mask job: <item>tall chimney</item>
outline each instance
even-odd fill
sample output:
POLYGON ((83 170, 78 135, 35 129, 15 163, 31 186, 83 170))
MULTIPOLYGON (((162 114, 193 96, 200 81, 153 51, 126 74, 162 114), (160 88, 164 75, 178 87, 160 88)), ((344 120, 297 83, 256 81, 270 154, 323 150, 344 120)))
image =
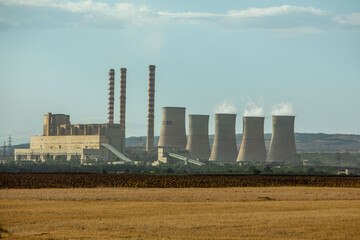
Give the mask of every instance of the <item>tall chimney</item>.
POLYGON ((236 163, 237 151, 235 131, 236 114, 215 114, 215 133, 214 140, 210 157, 208 161, 219 164, 230 163, 236 163))
POLYGON ((154 111, 155 91, 155 65, 149 65, 149 79, 148 98, 148 123, 147 136, 146 147, 146 151, 151 151, 154 147, 154 111))
POLYGON ((247 162, 264 163, 266 159, 266 151, 264 137, 264 117, 243 117, 243 134, 242 138, 241 147, 237 159, 238 162, 247 162))
POLYGON ((196 159, 204 160, 208 160, 210 156, 210 150, 208 130, 209 116, 210 115, 189 115, 189 134, 186 148, 189 152, 191 158, 196 159))
POLYGON ((161 147, 171 147, 181 149, 186 149, 186 141, 185 118, 185 108, 181 107, 162 107, 162 116, 161 131, 158 146, 161 147))
POLYGON ((113 124, 114 117, 113 113, 114 115, 114 77, 115 73, 114 69, 110 69, 109 74, 109 86, 108 111, 108 122, 109 124, 113 124))
POLYGON ((125 128, 126 130, 125 122, 126 104, 126 75, 127 69, 125 68, 121 68, 120 71, 120 113, 119 117, 122 131, 122 135, 121 152, 124 152, 125 150, 125 128))
POLYGON ((269 150, 267 156, 266 163, 275 164, 273 163, 281 164, 288 163, 292 164, 297 163, 297 154, 295 142, 294 130, 294 126, 295 116, 272 116, 273 123, 272 134, 269 150))

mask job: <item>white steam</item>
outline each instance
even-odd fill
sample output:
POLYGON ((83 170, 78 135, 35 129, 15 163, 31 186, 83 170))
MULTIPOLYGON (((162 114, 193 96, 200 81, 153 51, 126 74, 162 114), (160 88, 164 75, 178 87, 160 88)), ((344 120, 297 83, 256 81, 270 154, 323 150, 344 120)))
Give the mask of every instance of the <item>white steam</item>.
POLYGON ((237 114, 237 110, 233 102, 230 101, 226 99, 225 100, 221 102, 216 104, 213 109, 213 112, 216 113, 226 113, 237 114))
POLYGON ((280 103, 272 106, 272 110, 271 114, 274 115, 295 115, 295 112, 291 103, 280 103))
POLYGON ((264 116, 264 113, 261 101, 261 98, 259 102, 259 104, 257 104, 249 98, 246 104, 246 107, 244 111, 244 116, 256 116, 256 117, 260 116, 264 116))

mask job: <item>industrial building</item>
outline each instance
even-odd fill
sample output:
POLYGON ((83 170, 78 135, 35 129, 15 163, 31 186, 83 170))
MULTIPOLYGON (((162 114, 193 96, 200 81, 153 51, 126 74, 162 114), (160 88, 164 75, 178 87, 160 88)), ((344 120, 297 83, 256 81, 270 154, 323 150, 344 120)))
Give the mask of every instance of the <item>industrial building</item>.
POLYGON ((186 141, 185 118, 185 107, 162 107, 162 114, 161 131, 159 140, 158 147, 163 147, 179 149, 186 149, 186 141))
POLYGON ((162 163, 172 164, 182 162, 203 165, 200 163, 229 164, 256 164, 261 163, 271 165, 297 164, 297 155, 294 134, 294 116, 273 116, 273 132, 270 147, 268 154, 266 152, 264 134, 264 117, 243 117, 243 136, 241 144, 240 151, 237 150, 235 129, 236 119, 236 114, 215 114, 215 133, 211 153, 210 151, 208 129, 209 115, 189 115, 189 132, 186 149, 184 149, 186 141, 185 134, 185 108, 165 107, 162 112, 162 125, 158 149, 158 160, 155 165, 162 163))
POLYGON ((187 155, 186 146, 187 142, 186 138, 185 119, 185 107, 163 107, 162 112, 161 131, 157 148, 158 148, 158 161, 153 164, 156 165, 163 163, 167 163, 170 164, 178 162, 179 160, 183 160, 181 156, 183 156, 185 161, 187 159, 187 155), (179 154, 181 155, 179 159, 173 156, 169 156, 172 154, 179 154))
POLYGON ((186 142, 185 121, 185 108, 173 107, 164 107, 162 113, 162 125, 158 148, 158 160, 152 165, 157 165, 162 163, 173 164, 181 162, 194 164, 200 166, 205 164, 203 163, 208 161, 210 155, 210 151, 208 129, 209 115, 189 115, 189 134, 188 139, 186 142))
POLYGON ((49 113, 44 115, 43 136, 32 136, 30 139, 30 149, 15 149, 15 160, 20 161, 24 160, 33 161, 43 161, 62 158, 67 160, 78 159, 82 163, 90 161, 111 161, 120 160, 126 162, 133 162, 124 155, 125 151, 125 115, 126 93, 126 68, 120 68, 120 123, 114 123, 114 97, 115 73, 114 69, 110 69, 109 74, 108 114, 108 123, 100 124, 70 124, 70 115, 60 114, 53 114, 49 113))
POLYGON ((209 162, 220 164, 231 163, 235 163, 236 161, 237 154, 236 137, 235 132, 236 114, 215 114, 215 133, 214 140, 210 157, 209 162))
POLYGON ((239 153, 237 158, 237 162, 242 163, 264 163, 266 160, 266 152, 264 136, 264 117, 243 117, 243 133, 241 145, 239 153))
POLYGON ((275 115, 271 117, 273 122, 272 129, 272 135, 269 150, 267 155, 266 164, 300 164, 297 159, 297 154, 295 142, 294 130, 294 126, 295 116, 277 116, 275 115))
POLYGON ((208 161, 210 154, 210 149, 208 129, 209 127, 209 115, 189 115, 189 131, 186 149, 189 151, 190 158, 196 159, 202 161, 208 161))
POLYGON ((112 161, 119 158, 120 151, 123 139, 121 134, 122 130, 120 124, 111 124, 107 123, 103 124, 77 124, 71 125, 69 119, 69 115, 47 113, 49 114, 44 115, 44 131, 42 136, 32 136, 30 139, 30 149, 15 149, 15 160, 21 161, 25 160, 32 161, 39 161, 43 162, 47 160, 53 160, 62 157, 68 160, 77 159, 83 163, 89 161, 112 161), (67 123, 63 124, 61 122, 66 119, 67 123))

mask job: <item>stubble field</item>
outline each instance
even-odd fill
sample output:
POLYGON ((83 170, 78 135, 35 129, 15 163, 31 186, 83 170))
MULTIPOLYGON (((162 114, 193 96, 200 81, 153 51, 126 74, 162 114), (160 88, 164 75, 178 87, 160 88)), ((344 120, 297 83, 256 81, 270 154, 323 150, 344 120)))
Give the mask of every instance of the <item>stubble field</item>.
POLYGON ((0 189, 0 220, 2 237, 14 239, 357 239, 360 234, 360 188, 298 187, 235 187, 233 188, 62 188, 22 189, 0 189))

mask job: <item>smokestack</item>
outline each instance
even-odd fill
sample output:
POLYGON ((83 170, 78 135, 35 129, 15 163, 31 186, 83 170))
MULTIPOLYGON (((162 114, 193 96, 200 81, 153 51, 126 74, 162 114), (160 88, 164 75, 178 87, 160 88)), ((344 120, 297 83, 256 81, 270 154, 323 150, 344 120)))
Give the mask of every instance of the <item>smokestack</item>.
POLYGON ((209 119, 209 115, 189 115, 189 134, 186 149, 189 150, 190 156, 191 158, 195 159, 208 160, 210 156, 210 150, 208 130, 209 119))
POLYGON ((221 163, 235 163, 237 154, 237 150, 235 132, 235 128, 236 114, 215 114, 215 133, 214 140, 210 157, 208 162, 221 163))
POLYGON ((109 74, 109 86, 108 110, 108 122, 109 124, 113 124, 114 117, 113 113, 114 115, 114 77, 115 73, 114 69, 110 69, 109 74))
POLYGON ((243 134, 242 138, 241 147, 237 159, 238 162, 253 162, 260 163, 266 161, 266 151, 264 137, 264 117, 243 117, 243 134))
POLYGON ((269 149, 267 156, 266 163, 297 163, 297 154, 295 142, 294 131, 294 124, 295 116, 272 116, 273 124, 272 132, 272 136, 269 149))
POLYGON ((185 108, 181 107, 162 107, 162 117, 161 132, 158 145, 160 147, 170 147, 182 149, 185 149, 186 145, 185 117, 185 108))
POLYGON ((146 151, 151 151, 154 147, 154 111, 155 91, 155 65, 149 65, 149 79, 148 98, 148 123, 147 136, 146 147, 146 151))
POLYGON ((127 69, 125 68, 121 68, 120 71, 120 113, 119 117, 122 131, 122 137, 121 152, 124 152, 125 148, 125 128, 126 130, 125 122, 126 104, 126 75, 127 69))

